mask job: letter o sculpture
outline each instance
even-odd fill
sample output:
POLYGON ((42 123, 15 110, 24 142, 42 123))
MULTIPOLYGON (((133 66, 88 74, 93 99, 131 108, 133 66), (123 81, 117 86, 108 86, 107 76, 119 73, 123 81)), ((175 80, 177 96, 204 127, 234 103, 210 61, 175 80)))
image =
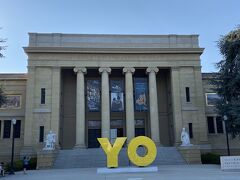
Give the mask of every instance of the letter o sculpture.
POLYGON ((145 136, 138 136, 131 140, 128 146, 128 156, 131 162, 136 165, 142 167, 148 166, 149 165, 155 160, 157 153, 157 151, 155 143, 149 138, 145 136), (143 157, 138 155, 137 152, 137 150, 139 146, 143 146, 145 147, 147 152, 143 157))

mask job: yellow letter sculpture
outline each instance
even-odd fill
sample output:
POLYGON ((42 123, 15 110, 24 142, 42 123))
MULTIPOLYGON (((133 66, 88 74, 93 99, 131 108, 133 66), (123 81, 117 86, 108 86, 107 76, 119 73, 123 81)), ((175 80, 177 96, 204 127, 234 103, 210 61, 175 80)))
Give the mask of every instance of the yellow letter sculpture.
POLYGON ((139 166, 147 166, 151 164, 155 159, 157 154, 157 151, 155 143, 149 138, 145 136, 139 136, 131 140, 128 146, 128 156, 131 162, 136 165, 139 166), (147 152, 146 152, 145 156, 142 157, 137 154, 137 149, 139 146, 143 146, 145 147, 147 152))
POLYGON ((116 138, 114 145, 113 144, 113 148, 108 139, 109 138, 97 138, 103 149, 107 156, 107 167, 110 168, 114 167, 118 167, 118 155, 121 149, 127 138, 126 137, 116 138))

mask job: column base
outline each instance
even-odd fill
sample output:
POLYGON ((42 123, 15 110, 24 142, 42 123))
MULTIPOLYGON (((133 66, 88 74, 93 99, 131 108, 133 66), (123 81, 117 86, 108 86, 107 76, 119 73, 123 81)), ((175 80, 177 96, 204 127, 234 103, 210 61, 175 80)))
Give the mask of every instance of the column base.
POLYGON ((86 145, 78 144, 76 144, 73 149, 86 149, 88 147, 86 145))

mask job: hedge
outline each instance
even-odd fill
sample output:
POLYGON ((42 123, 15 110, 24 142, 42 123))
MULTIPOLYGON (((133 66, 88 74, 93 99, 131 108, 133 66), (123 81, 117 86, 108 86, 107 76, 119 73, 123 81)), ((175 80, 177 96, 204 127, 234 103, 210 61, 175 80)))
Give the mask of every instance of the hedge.
MULTIPOLYGON (((16 160, 18 161, 14 161, 13 165, 14 167, 14 171, 22 171, 23 169, 23 161, 21 160, 16 160)), ((37 158, 31 158, 29 162, 29 168, 27 169, 31 170, 35 170, 36 168, 37 162, 37 158)), ((7 172, 10 171, 11 167, 11 163, 7 163, 5 167, 5 169, 7 172)))
POLYGON ((202 154, 201 157, 202 164, 220 164, 220 155, 212 153, 205 153, 207 154, 202 154))

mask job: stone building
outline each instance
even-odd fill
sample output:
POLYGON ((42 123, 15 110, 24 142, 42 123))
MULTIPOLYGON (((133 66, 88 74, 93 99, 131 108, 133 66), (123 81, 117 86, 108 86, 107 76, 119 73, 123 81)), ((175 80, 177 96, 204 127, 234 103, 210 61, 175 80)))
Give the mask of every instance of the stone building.
MULTIPOLYGON (((198 35, 101 35, 61 34, 55 33, 51 34, 29 33, 29 45, 23 49, 28 56, 28 74, 0 74, 0 83, 8 97, 8 103, 0 108, 0 159, 6 158, 10 153, 12 130, 11 119, 15 117, 18 121, 16 126, 19 136, 16 137, 16 158, 21 154, 35 154, 43 147, 45 135, 51 130, 57 135, 57 149, 99 148, 96 137, 106 137, 113 141, 116 137, 127 136, 129 140, 138 135, 145 135, 151 137, 157 146, 166 147, 172 146, 177 148, 181 143, 180 136, 182 128, 185 127, 189 133, 192 144, 197 145, 202 152, 211 151, 224 152, 225 147, 224 124, 215 112, 213 102, 218 97, 212 90, 209 84, 212 74, 201 73, 201 66, 200 57, 204 49, 199 47, 198 35)), ((236 150, 240 148, 239 141, 230 141, 236 150)))

